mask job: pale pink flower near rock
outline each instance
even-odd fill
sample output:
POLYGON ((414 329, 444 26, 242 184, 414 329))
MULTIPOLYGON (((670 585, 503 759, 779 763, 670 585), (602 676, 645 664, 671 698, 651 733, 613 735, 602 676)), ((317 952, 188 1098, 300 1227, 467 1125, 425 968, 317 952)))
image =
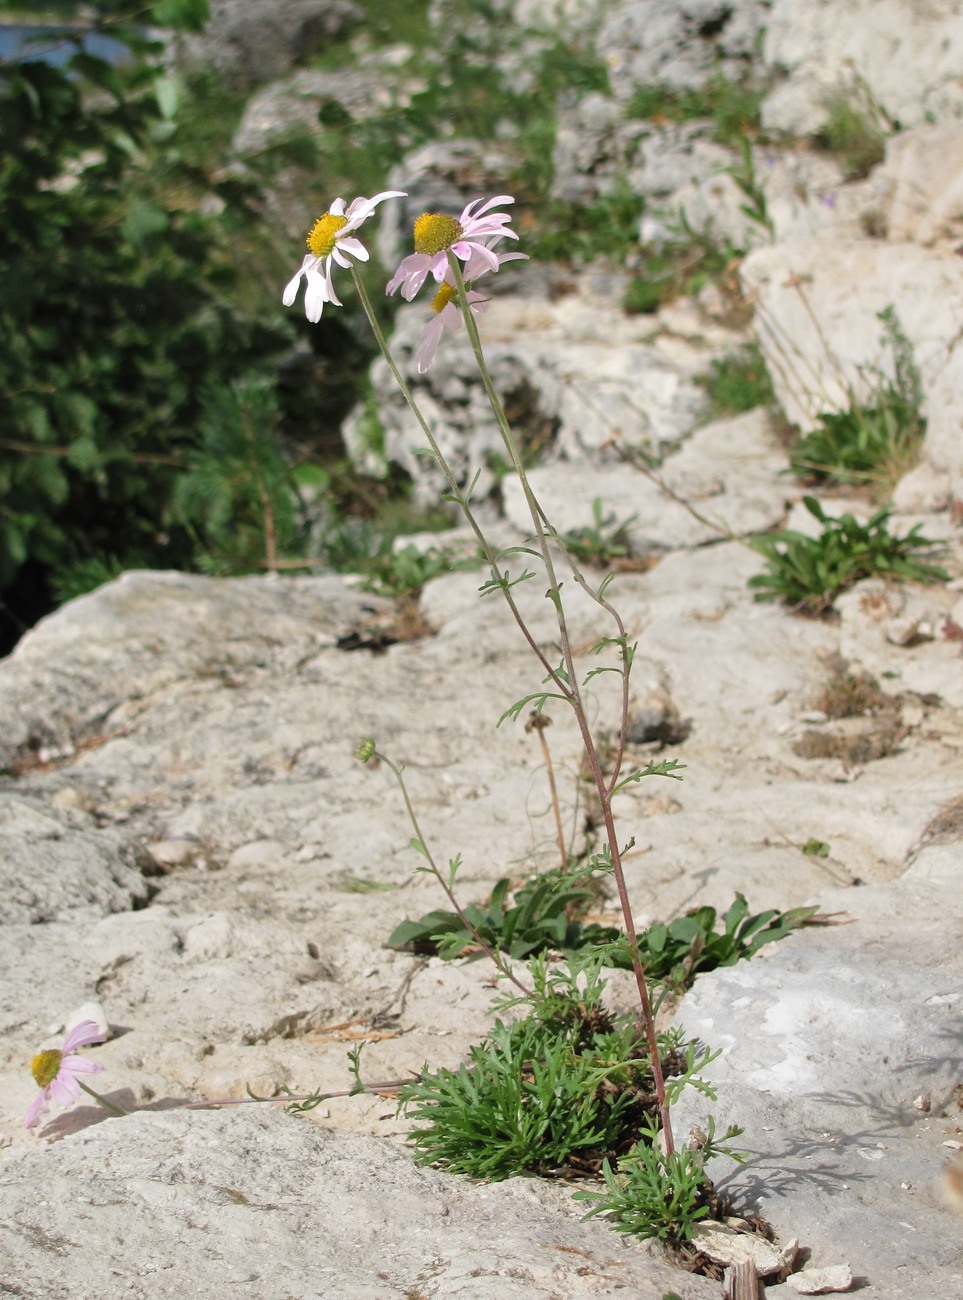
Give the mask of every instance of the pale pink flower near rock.
POLYGON ((25 1118, 25 1127, 32 1130, 48 1111, 52 1100, 65 1107, 71 1106, 78 1100, 82 1087, 78 1077, 103 1071, 103 1064, 75 1055, 79 1048, 105 1041, 106 1035, 101 1027, 87 1019, 68 1031, 60 1050, 50 1049, 42 1051, 33 1057, 30 1070, 41 1091, 28 1109, 25 1118))
POLYGON ((404 192, 386 191, 369 198, 357 197, 347 206, 342 198, 337 198, 326 213, 317 219, 307 237, 309 252, 305 255, 300 268, 285 288, 282 300, 285 306, 291 306, 296 299, 302 277, 306 280, 305 311, 308 320, 316 324, 320 319, 324 304, 342 305, 334 289, 332 278, 332 264, 351 270, 354 261, 366 262, 369 257, 367 250, 353 234, 374 212, 378 204, 391 197, 405 197, 404 192))
POLYGON ((430 273, 440 285, 448 269, 448 250, 466 264, 466 280, 470 278, 467 267, 474 257, 493 271, 498 271, 499 261, 491 246, 502 238, 518 239, 518 235, 509 228, 510 214, 490 211, 497 206, 515 202, 511 195, 499 195, 489 200, 479 199, 467 205, 459 218, 447 214, 423 213, 416 221, 414 227, 415 253, 403 259, 387 287, 387 292, 392 293, 400 288, 403 297, 409 301, 415 296, 430 273))

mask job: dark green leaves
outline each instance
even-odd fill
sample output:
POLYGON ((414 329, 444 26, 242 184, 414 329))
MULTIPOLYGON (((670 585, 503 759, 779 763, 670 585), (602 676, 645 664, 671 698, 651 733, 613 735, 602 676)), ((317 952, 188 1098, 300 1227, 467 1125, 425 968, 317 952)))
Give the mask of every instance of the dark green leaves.
POLYGON ((752 546, 767 560, 766 571, 749 579, 749 586, 756 589, 756 600, 780 600, 806 613, 820 613, 831 606, 837 594, 861 579, 876 576, 923 582, 946 581, 947 571, 925 558, 940 548, 940 543, 922 536, 919 524, 903 537, 893 537, 886 526, 892 512, 887 508, 879 510, 863 525, 849 512, 837 518, 827 516, 818 501, 808 496, 802 499, 808 511, 824 526, 816 538, 788 529, 754 539, 752 546))
MULTIPOLYGON (((609 942, 619 934, 617 928, 583 923, 577 916, 594 896, 581 875, 548 872, 530 880, 512 893, 510 877, 502 878, 494 888, 487 909, 469 904, 465 909, 466 916, 485 942, 515 958, 524 958, 547 949, 570 950, 609 942)), ((432 911, 416 921, 405 920, 391 933, 387 946, 419 952, 437 953, 446 958, 455 958, 477 947, 475 938, 454 912, 432 911)))

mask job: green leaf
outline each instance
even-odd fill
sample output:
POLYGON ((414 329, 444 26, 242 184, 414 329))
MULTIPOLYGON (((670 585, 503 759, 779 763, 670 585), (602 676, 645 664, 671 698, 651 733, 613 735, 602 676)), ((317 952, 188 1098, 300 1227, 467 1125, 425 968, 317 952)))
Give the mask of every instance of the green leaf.
POLYGON ((136 200, 127 210, 121 223, 121 230, 125 238, 137 247, 151 237, 167 229, 170 218, 165 210, 146 200, 136 200))
POLYGON ((209 10, 207 0, 155 0, 151 7, 151 20, 153 24, 162 27, 171 27, 189 31, 200 31, 209 17, 209 10))

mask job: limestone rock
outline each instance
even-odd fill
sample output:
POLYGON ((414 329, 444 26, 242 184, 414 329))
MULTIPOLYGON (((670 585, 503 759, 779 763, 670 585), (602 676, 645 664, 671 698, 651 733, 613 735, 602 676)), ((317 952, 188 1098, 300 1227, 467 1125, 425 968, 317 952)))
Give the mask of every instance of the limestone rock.
POLYGON ((361 20, 361 9, 351 0, 276 0, 267 7, 259 0, 211 0, 209 20, 202 35, 181 38, 182 57, 188 62, 211 67, 236 87, 248 88, 285 75, 307 57, 345 34, 361 20))
POLYGON ((638 0, 615 7, 603 22, 597 40, 598 53, 608 62, 614 94, 625 102, 639 86, 662 84, 675 88, 700 87, 716 75, 739 81, 748 67, 755 43, 769 16, 765 0, 740 0, 735 4, 721 0, 638 0))
POLYGON ((888 238, 895 241, 910 240, 928 246, 944 241, 959 241, 963 233, 963 126, 957 120, 919 127, 896 135, 887 142, 886 159, 879 179, 888 187, 887 200, 883 212, 888 238))
POLYGON ((805 1295, 814 1295, 849 1291, 853 1284, 853 1276, 848 1264, 814 1268, 809 1268, 786 1279, 787 1287, 796 1294, 805 1295))
POLYGON ((73 920, 77 925, 99 916, 145 905, 152 891, 146 877, 155 873, 144 851, 112 832, 98 830, 81 817, 56 811, 38 801, 7 793, 0 793, 0 925, 73 920))
POLYGON ((0 1226, 6 1286, 26 1294, 129 1295, 141 1300, 160 1294, 202 1294, 212 1300, 278 1294, 278 1277, 286 1294, 339 1296, 339 1300, 404 1300, 429 1285, 434 1296, 510 1300, 567 1295, 612 1297, 626 1293, 653 1300, 672 1290, 683 1300, 709 1300, 717 1291, 707 1280, 684 1275, 628 1240, 615 1238, 601 1223, 582 1223, 553 1188, 523 1178, 489 1186, 415 1167, 408 1154, 381 1138, 345 1135, 267 1107, 236 1107, 214 1113, 161 1108, 101 1124, 93 1107, 84 1107, 91 1126, 68 1141, 21 1153, 5 1162, 0 1179, 0 1226), (97 1249, 65 1249, 58 1243, 87 1241, 95 1223, 97 1249))
MULTIPOLYGON (((922 462, 944 478, 944 500, 963 491, 963 445, 959 438, 958 406, 963 374, 958 324, 963 304, 963 265, 957 257, 911 244, 883 244, 866 240, 843 241, 819 237, 756 250, 743 263, 743 286, 755 297, 757 332, 780 403, 790 421, 804 431, 814 427, 820 412, 848 408, 851 398, 870 405, 881 378, 892 374, 892 349, 883 345, 879 313, 891 306, 913 350, 926 395, 927 430, 922 462)), ((933 503, 901 498, 903 509, 933 503)))
POLYGON ((961 95, 956 73, 963 44, 963 33, 955 0, 937 0, 924 8, 912 0, 838 0, 828 7, 819 0, 776 0, 765 21, 763 56, 767 65, 784 70, 788 78, 763 103, 763 126, 796 134, 816 131, 826 119, 826 96, 839 91, 857 101, 865 94, 889 119, 905 127, 960 115, 961 95))

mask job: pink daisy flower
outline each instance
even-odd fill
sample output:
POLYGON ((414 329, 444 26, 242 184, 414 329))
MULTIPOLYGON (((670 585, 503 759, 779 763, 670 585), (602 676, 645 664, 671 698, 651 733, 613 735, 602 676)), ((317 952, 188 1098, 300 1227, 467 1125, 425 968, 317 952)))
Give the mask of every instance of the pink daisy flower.
MULTIPOLYGON (((461 309, 458 305, 455 286, 446 280, 442 283, 431 305, 435 314, 422 331, 414 355, 417 372, 424 375, 431 368, 442 336, 447 330, 455 330, 463 324, 461 309)), ((475 316, 487 310, 489 301, 486 296, 476 291, 468 290, 467 297, 470 309, 475 316)))
POLYGON ((405 197, 404 192, 386 191, 369 198, 358 197, 347 206, 340 196, 331 205, 330 209, 317 219, 306 240, 309 249, 298 271, 285 288, 282 300, 285 306, 291 306, 296 299, 302 277, 306 279, 305 312, 308 320, 315 324, 320 319, 325 302, 342 305, 334 290, 331 273, 333 262, 345 269, 352 269, 352 259, 363 262, 368 260, 369 253, 353 233, 372 214, 379 203, 391 197, 405 197))
POLYGON ((74 1055, 79 1048, 103 1042, 107 1036, 95 1022, 87 1020, 80 1023, 68 1032, 60 1050, 43 1050, 33 1057, 30 1070, 41 1091, 28 1109, 25 1118, 25 1127, 32 1130, 48 1111, 52 1100, 65 1107, 73 1105, 79 1097, 82 1087, 78 1076, 100 1072, 104 1068, 102 1064, 74 1055))
POLYGON ((424 213, 416 220, 414 227, 415 253, 403 259, 387 287, 387 292, 394 293, 400 286, 403 297, 409 301, 415 296, 430 273, 440 285, 448 269, 447 250, 467 264, 476 256, 492 271, 498 271, 499 261, 491 246, 503 237, 518 239, 518 234, 509 228, 510 214, 490 211, 498 205, 514 203, 511 195, 500 195, 489 200, 479 199, 467 205, 458 219, 448 214, 424 213))
MULTIPOLYGON (((445 332, 458 329, 464 322, 457 296, 457 291, 450 266, 446 266, 446 273, 432 302, 434 316, 422 330, 414 355, 417 372, 423 374, 427 373, 434 361, 438 346, 445 332)), ((487 310, 489 298, 471 288, 471 282, 491 270, 490 264, 474 251, 466 264, 463 278, 466 283, 468 305, 473 315, 478 315, 487 310)), ((519 253, 493 254, 496 259, 496 269, 503 263, 510 260, 527 259, 527 255, 519 253)))

